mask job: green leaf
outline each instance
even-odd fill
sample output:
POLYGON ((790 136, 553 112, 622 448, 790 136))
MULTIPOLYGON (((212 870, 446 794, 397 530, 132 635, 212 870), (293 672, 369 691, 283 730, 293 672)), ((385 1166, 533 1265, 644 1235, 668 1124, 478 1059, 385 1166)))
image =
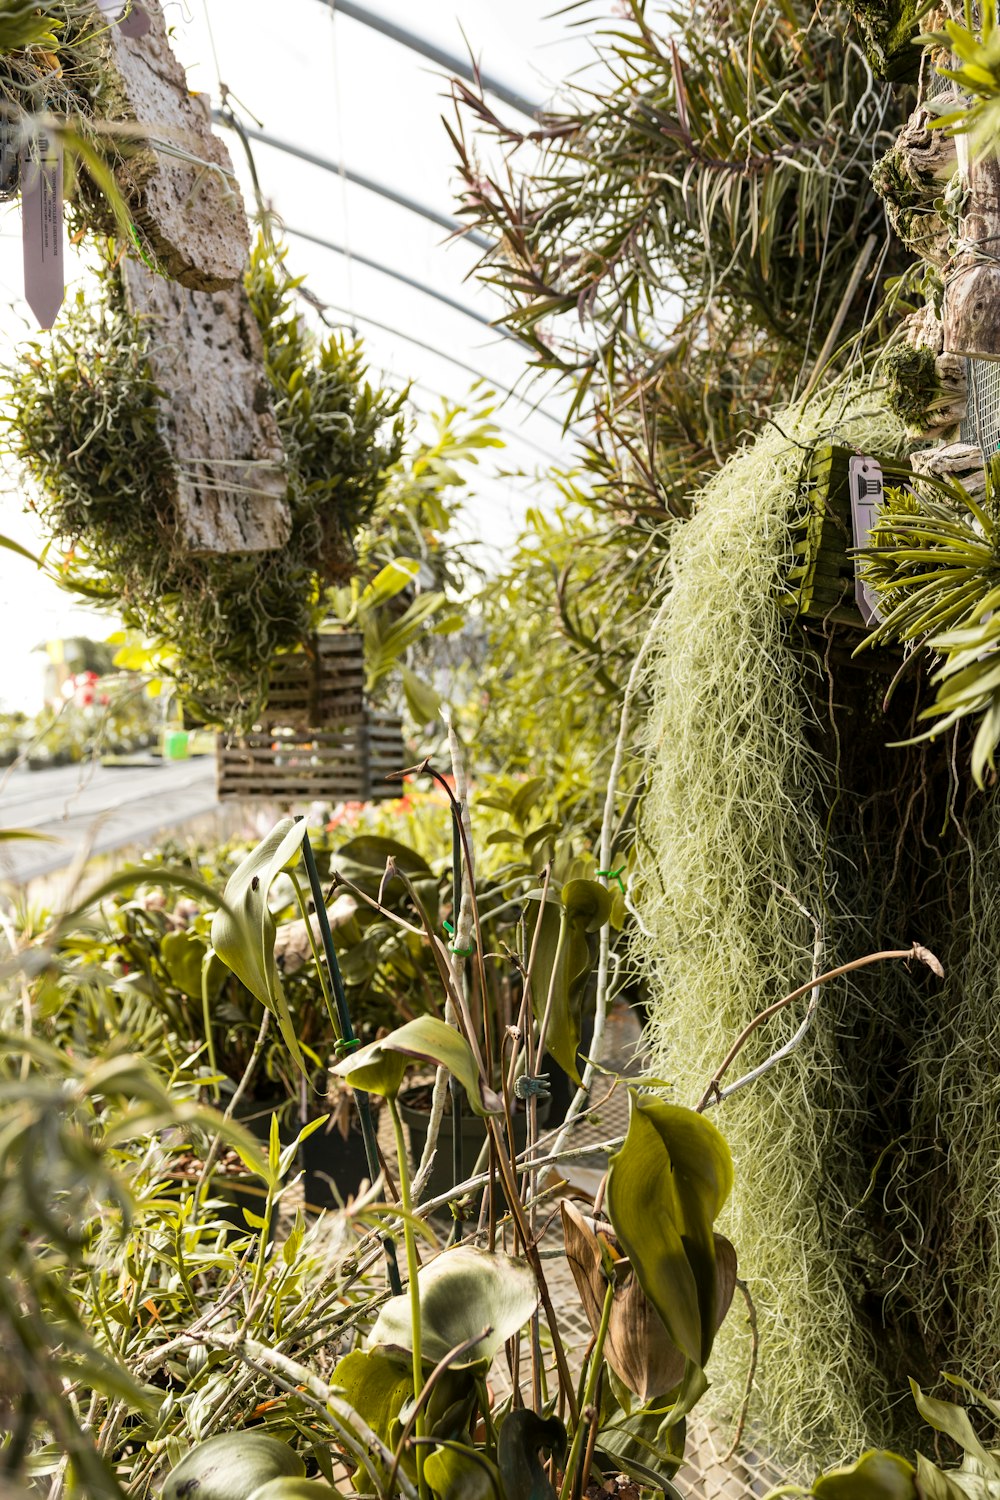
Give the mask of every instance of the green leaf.
POLYGON ((607 1192, 608 1214, 642 1288, 675 1343, 693 1367, 703 1369, 711 1350, 716 1324, 717 1278, 713 1225, 733 1186, 732 1156, 722 1135, 707 1119, 691 1110, 643 1098, 632 1092, 629 1129, 621 1150, 610 1158, 607 1192))
MULTIPOLYGON (((384 872, 387 860, 391 858, 400 872, 411 877, 432 877, 431 868, 423 858, 410 847, 396 840, 376 835, 363 835, 344 844, 331 858, 331 869, 344 874, 369 894, 376 894, 384 872)), ((387 891, 402 892, 401 884, 398 880, 388 882, 387 891)))
MULTIPOLYGON (((42 561, 21 544, 4 535, 0 535, 0 549, 8 550, 35 564, 39 567, 43 566, 42 561)), ((31 17, 35 24, 41 24, 31 17)), ((6 50, 1 47, 0 50, 6 50)))
POLYGON ((510 798, 510 808, 515 818, 522 823, 526 820, 529 813, 542 797, 546 786, 546 778, 542 776, 537 776, 528 779, 510 798))
POLYGON ((611 899, 605 888, 596 882, 585 880, 570 880, 563 888, 561 903, 547 902, 543 911, 531 979, 532 1010, 540 1025, 547 1009, 549 1014, 546 1041, 547 1049, 575 1084, 580 1082, 577 1060, 582 1027, 585 992, 593 964, 587 935, 605 922, 611 912, 611 899))
POLYGON ((353 1087, 385 1097, 396 1097, 407 1069, 416 1060, 446 1068, 464 1087, 473 1110, 480 1115, 501 1113, 503 1102, 492 1090, 483 1087, 470 1047, 458 1031, 443 1021, 429 1016, 421 1016, 397 1029, 385 1037, 350 1054, 333 1067, 332 1071, 347 1079, 353 1087))
POLYGON ((132 891, 141 886, 162 886, 183 891, 222 911, 225 906, 225 899, 209 886, 186 870, 164 866, 152 869, 127 868, 107 878, 88 893, 87 897, 75 907, 60 916, 60 927, 65 928, 78 920, 87 910, 112 896, 132 891))
POLYGON ((421 727, 436 719, 440 710, 442 700, 441 696, 433 687, 411 670, 404 666, 402 670, 402 682, 408 710, 415 723, 421 727))
MULTIPOLYGON (((963 1485, 957 1482, 957 1475, 941 1470, 922 1455, 917 1453, 917 1491, 921 1500, 970 1500, 969 1493, 963 1485)), ((978 1474, 980 1493, 974 1500, 992 1500, 992 1492, 988 1482, 978 1474)))
POLYGON ((905 1459, 889 1451, 872 1450, 863 1454, 855 1463, 834 1469, 819 1477, 812 1486, 812 1494, 819 1500, 918 1500, 918 1493, 914 1482, 915 1470, 905 1459))
POLYGON ((498 1445, 498 1460, 505 1500, 554 1500, 555 1493, 539 1458, 539 1450, 544 1447, 559 1460, 564 1459, 566 1448, 566 1430, 557 1416, 543 1419, 530 1409, 509 1411, 500 1429, 498 1445))
POLYGON ((233 1431, 214 1436, 191 1450, 169 1474, 163 1486, 162 1500, 183 1500, 196 1493, 204 1500, 247 1500, 254 1491, 273 1478, 303 1476, 305 1467, 303 1460, 287 1443, 260 1431, 233 1431))
POLYGON ((610 920, 613 901, 607 888, 595 880, 575 879, 564 884, 561 894, 562 905, 570 920, 588 934, 596 932, 610 920))
POLYGON ((549 821, 539 825, 525 833, 523 840, 525 850, 530 854, 534 852, 539 845, 548 841, 553 841, 562 832, 562 825, 555 821, 549 821))
POLYGON ((296 1477, 280 1477, 271 1480, 252 1492, 248 1500, 328 1500, 332 1497, 340 1496, 343 1492, 323 1482, 296 1477))
MULTIPOLYGON (((408 1401, 413 1399, 413 1371, 378 1350, 354 1350, 339 1361, 332 1374, 332 1384, 341 1391, 351 1407, 363 1415, 368 1425, 387 1445, 391 1445, 400 1420, 400 1414, 408 1401)), ((359 1469, 353 1477, 353 1484, 360 1494, 370 1494, 380 1489, 370 1468, 359 1469)), ((387 1476, 379 1465, 373 1470, 382 1482, 382 1490, 387 1476)))
POLYGON ((225 982, 227 969, 214 953, 210 956, 206 942, 195 933, 185 930, 166 933, 160 941, 160 956, 172 984, 184 994, 196 1000, 201 1000, 203 983, 203 965, 208 958, 207 990, 210 998, 216 998, 225 982))
POLYGON ((1000 1479, 1000 1464, 981 1443, 976 1435, 967 1412, 959 1405, 927 1396, 912 1378, 909 1382, 914 1401, 921 1416, 936 1430, 951 1437, 969 1456, 974 1458, 1000 1479))
POLYGON ((619 1408, 601 1424, 597 1439, 597 1448, 626 1473, 641 1484, 663 1491, 668 1500, 679 1500, 678 1492, 670 1483, 684 1458, 686 1426, 684 1421, 671 1421, 671 1409, 654 1400, 627 1413, 619 1408))
POLYGON ((241 863, 228 882, 223 896, 227 907, 216 912, 212 926, 212 944, 217 954, 261 1004, 275 1015, 283 1038, 291 1056, 302 1072, 306 1071, 274 956, 276 926, 266 899, 275 877, 297 856, 306 832, 306 821, 287 818, 280 821, 272 831, 241 863))
POLYGON ((397 558, 383 567, 361 593, 358 602, 359 611, 375 609, 396 597, 414 582, 420 573, 420 560, 401 558, 397 558))
POLYGON ((424 1476, 438 1500, 504 1500, 500 1485, 500 1474, 496 1467, 484 1454, 473 1448, 458 1444, 449 1444, 430 1452, 424 1463, 424 1476))
MULTIPOLYGON (((421 1269, 418 1276, 421 1306, 422 1357, 431 1367, 460 1344, 475 1336, 476 1341, 464 1355, 448 1366, 455 1371, 489 1364, 502 1345, 528 1322, 539 1300, 534 1275, 526 1263, 509 1256, 461 1245, 443 1253, 421 1269)), ((390 1299, 382 1308, 369 1337, 370 1346, 412 1353, 412 1324, 409 1294, 405 1293, 390 1299)))

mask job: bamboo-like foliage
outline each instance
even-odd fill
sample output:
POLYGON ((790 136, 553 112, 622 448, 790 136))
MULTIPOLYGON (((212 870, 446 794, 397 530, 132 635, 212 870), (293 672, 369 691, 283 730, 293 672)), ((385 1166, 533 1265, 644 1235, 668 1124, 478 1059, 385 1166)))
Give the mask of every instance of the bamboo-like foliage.
POLYGON ((884 150, 909 102, 876 84, 845 9, 786 0, 763 7, 748 0, 694 7, 672 0, 653 16, 638 0, 630 0, 628 22, 602 32, 602 54, 613 82, 607 91, 577 87, 564 110, 543 115, 538 128, 523 135, 508 128, 474 91, 458 83, 459 123, 453 134, 464 184, 463 214, 496 241, 479 266, 482 279, 499 290, 508 306, 502 320, 531 344, 537 365, 572 381, 571 417, 591 399, 611 434, 625 441, 630 472, 666 505, 681 512, 674 477, 697 475, 732 445, 741 422, 804 384, 845 304, 857 326, 893 254, 885 239, 883 212, 869 179, 873 159, 884 150), (462 128, 467 116, 504 148, 503 169, 487 172, 462 128), (884 248, 874 285, 851 285, 869 234, 884 248), (521 166, 531 149, 541 152, 534 167, 521 166))

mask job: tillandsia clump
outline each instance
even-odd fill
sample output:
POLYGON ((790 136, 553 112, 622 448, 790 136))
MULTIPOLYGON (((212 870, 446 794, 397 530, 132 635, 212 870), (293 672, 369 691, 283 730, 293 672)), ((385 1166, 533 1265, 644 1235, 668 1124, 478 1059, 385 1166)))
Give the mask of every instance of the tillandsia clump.
MULTIPOLYGON (((765 1500, 778 1500, 782 1497, 809 1497, 813 1500, 939 1500, 946 1495, 951 1500, 980 1500, 995 1495, 1000 1487, 1000 1453, 988 1448, 977 1435, 966 1409, 954 1402, 929 1396, 912 1379, 909 1384, 918 1415, 934 1430, 935 1463, 918 1451, 915 1464, 897 1453, 883 1450, 866 1451, 857 1461, 820 1475, 807 1489, 799 1485, 779 1486, 765 1500), (958 1466, 939 1467, 942 1440, 962 1455, 958 1466)), ((994 1425, 1000 1417, 1000 1406, 994 1399, 962 1378, 946 1374, 943 1379, 987 1411, 994 1425)))
POLYGON ((127 624, 154 645, 158 666, 171 675, 192 709, 208 721, 251 722, 264 697, 274 656, 302 644, 323 617, 323 589, 350 571, 353 531, 371 514, 402 445, 402 398, 367 384, 361 345, 335 333, 320 338, 290 306, 295 285, 280 262, 258 243, 245 278, 251 307, 261 332, 274 409, 286 456, 291 533, 284 547, 253 555, 193 555, 181 544, 164 481, 169 459, 157 428, 154 387, 148 356, 150 334, 126 305, 115 256, 109 252, 100 274, 99 295, 81 291, 55 336, 35 343, 9 375, 9 445, 37 486, 31 503, 64 553, 59 567, 62 583, 118 610, 127 624))
POLYGON ((1000 618, 996 613, 1000 597, 1000 456, 994 456, 985 467, 986 493, 980 503, 960 484, 917 475, 909 488, 890 487, 864 559, 864 572, 883 604, 883 620, 860 650, 888 642, 901 642, 911 649, 923 648, 935 664, 930 679, 937 689, 934 701, 922 710, 920 718, 933 721, 925 735, 936 738, 966 720, 977 726, 971 750, 971 770, 978 787, 994 778, 996 752, 1000 739, 1000 618))
POLYGON ((20 186, 19 146, 42 128, 59 136, 64 160, 67 216, 72 229, 81 231, 97 221, 142 242, 113 176, 114 161, 129 147, 127 130, 109 131, 94 103, 100 87, 100 40, 112 23, 92 0, 9 0, 0 13, 0 100, 6 143, 2 158, 4 170, 0 182, 0 201, 15 196, 20 186))

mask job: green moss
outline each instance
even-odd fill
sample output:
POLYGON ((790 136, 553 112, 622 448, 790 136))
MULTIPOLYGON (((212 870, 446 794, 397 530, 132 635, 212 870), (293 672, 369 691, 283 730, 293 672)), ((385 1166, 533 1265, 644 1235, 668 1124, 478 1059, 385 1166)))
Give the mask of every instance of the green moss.
POLYGON ((878 78, 893 82, 913 81, 917 77, 922 50, 914 44, 918 33, 921 14, 927 8, 918 0, 848 0, 848 7, 861 33, 862 43, 869 63, 878 78))
POLYGON ((157 395, 148 359, 148 331, 127 311, 118 274, 109 267, 97 288, 82 290, 51 338, 38 340, 9 376, 10 446, 36 484, 32 504, 64 552, 65 584, 119 611, 128 625, 156 644, 183 696, 195 712, 212 721, 235 724, 252 720, 265 694, 274 657, 302 643, 319 622, 323 587, 350 572, 352 533, 372 512, 401 445, 400 400, 366 384, 362 346, 338 335, 316 339, 290 307, 289 283, 259 248, 246 278, 251 304, 262 333, 275 413, 286 453, 292 532, 283 548, 247 556, 191 556, 180 544, 170 502, 169 461, 155 424, 157 395))
POLYGON ((933 426, 937 412, 945 398, 937 372, 935 356, 932 350, 924 346, 897 345, 886 353, 879 362, 879 373, 885 381, 886 399, 890 409, 911 432, 922 432, 933 426))

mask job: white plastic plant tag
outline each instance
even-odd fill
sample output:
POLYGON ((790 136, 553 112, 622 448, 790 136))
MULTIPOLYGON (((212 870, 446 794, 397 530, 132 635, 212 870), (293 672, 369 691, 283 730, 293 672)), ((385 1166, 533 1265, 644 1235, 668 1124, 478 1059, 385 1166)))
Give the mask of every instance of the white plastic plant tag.
MULTIPOLYGON (((855 456, 850 459, 848 468, 854 548, 869 547, 870 536, 884 502, 884 484, 881 468, 877 460, 867 456, 855 456)), ((874 591, 862 581, 861 573, 862 559, 855 556, 855 599, 864 623, 868 626, 879 622, 882 618, 874 591)))
POLYGON ((137 0, 133 0, 131 8, 128 14, 121 19, 120 26, 122 34, 134 40, 145 36, 151 30, 151 23, 147 13, 137 0))
POLYGON ((132 6, 127 15, 122 15, 126 8, 126 0, 95 0, 103 16, 114 22, 121 16, 120 28, 123 35, 135 39, 149 33, 151 23, 147 14, 137 0, 133 0, 132 6))
POLYGON ((21 160, 22 228, 25 297, 41 328, 50 329, 64 300, 63 150, 61 141, 56 133, 43 129, 23 146, 21 160))

